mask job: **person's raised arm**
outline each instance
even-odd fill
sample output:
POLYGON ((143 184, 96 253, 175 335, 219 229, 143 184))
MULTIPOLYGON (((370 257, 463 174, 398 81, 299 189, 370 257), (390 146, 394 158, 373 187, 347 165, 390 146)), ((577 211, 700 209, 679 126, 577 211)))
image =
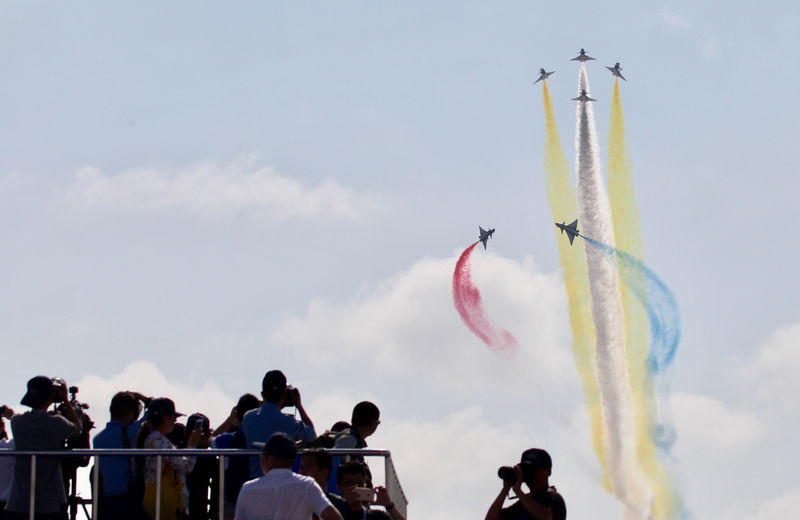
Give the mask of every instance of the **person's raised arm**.
POLYGON ((296 401, 295 406, 300 414, 301 419, 304 424, 312 429, 314 429, 313 423, 308 415, 304 409, 302 405, 302 401, 301 396, 299 390, 295 390, 296 394, 296 401))
POLYGON ((398 510, 395 506, 386 488, 382 486, 378 486, 375 488, 376 494, 376 498, 375 503, 384 507, 389 515, 394 520, 406 520, 405 518, 398 510))
POLYGON ((519 465, 515 466, 517 478, 512 487, 522 506, 531 517, 536 520, 552 520, 552 511, 548 508, 534 501, 529 495, 524 493, 521 487, 523 480, 523 474, 521 469, 519 465))
POLYGON ((222 424, 215 429, 210 436, 215 437, 224 433, 229 433, 237 421, 236 414, 237 409, 235 405, 231 411, 229 415, 222 424))
POLYGON ((485 517, 485 520, 501 520, 502 516, 501 517, 502 506, 509 491, 512 485, 511 482, 503 481, 503 486, 500 492, 490 507, 485 517))
POLYGON ((81 431, 82 427, 81 422, 73 406, 69 399, 67 383, 61 383, 54 385, 54 390, 63 404, 63 416, 71 423, 76 426, 77 430, 73 436, 77 436, 81 431))

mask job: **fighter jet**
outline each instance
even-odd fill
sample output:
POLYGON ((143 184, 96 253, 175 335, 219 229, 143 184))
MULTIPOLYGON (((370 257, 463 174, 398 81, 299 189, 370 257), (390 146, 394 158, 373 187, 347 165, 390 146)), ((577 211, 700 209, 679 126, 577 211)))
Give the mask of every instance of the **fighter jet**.
POLYGON ((596 101, 596 100, 588 96, 585 90, 581 89, 581 95, 577 97, 571 99, 574 100, 583 102, 592 101, 596 101))
POLYGON ((535 84, 539 82, 544 80, 554 73, 556 71, 546 72, 545 69, 541 68, 540 71, 540 77, 533 83, 535 84))
POLYGON ((612 75, 620 78, 626 81, 628 81, 622 76, 621 72, 622 68, 619 62, 618 62, 612 67, 607 66, 606 68, 610 71, 611 71, 612 75))
POLYGON ((595 60, 595 58, 588 56, 583 48, 581 48, 580 51, 579 55, 575 58, 574 58, 569 61, 576 61, 583 62, 591 60, 595 60))
POLYGON ((492 236, 495 231, 495 229, 484 230, 483 228, 479 226, 479 230, 480 234, 479 237, 479 241, 483 243, 485 249, 486 251, 487 245, 487 240, 492 237, 492 236))
POLYGON ((556 222, 555 225, 561 230, 562 234, 567 233, 569 240, 571 246, 576 236, 581 236, 577 227, 578 220, 577 219, 567 226, 564 222, 560 224, 556 222))

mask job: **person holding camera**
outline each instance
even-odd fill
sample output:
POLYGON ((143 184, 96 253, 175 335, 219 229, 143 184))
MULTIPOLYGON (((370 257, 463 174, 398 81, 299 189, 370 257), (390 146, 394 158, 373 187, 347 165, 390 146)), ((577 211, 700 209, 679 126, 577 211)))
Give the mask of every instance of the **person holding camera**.
POLYGON ((564 500, 554 487, 549 485, 549 478, 551 474, 552 462, 550 455, 543 449, 533 448, 523 452, 520 463, 513 467, 501 467, 498 471, 498 475, 504 482, 500 493, 490 507, 486 515, 485 520, 520 520, 524 519, 541 520, 564 520, 566 516, 566 506, 564 500), (517 502, 506 508, 502 507, 505 499, 511 489, 516 493, 517 502), (527 485, 530 493, 525 493, 522 489, 522 483, 527 485))
MULTIPOLYGON (((36 376, 27 382, 27 391, 20 402, 25 406, 31 407, 31 411, 15 416, 10 420, 16 450, 59 450, 63 448, 65 441, 79 434, 81 430, 81 422, 68 397, 68 387, 64 381, 43 376, 36 376), (60 402, 63 415, 49 414, 47 409, 55 402, 60 402)), ((35 480, 34 518, 38 520, 60 520, 65 518, 67 501, 60 457, 37 457, 35 480)), ((29 518, 29 501, 31 493, 31 457, 19 457, 15 464, 14 477, 6 509, 6 520, 21 520, 29 518)))
POLYGON ((313 513, 322 520, 342 520, 342 516, 326 497, 324 493, 313 478, 292 472, 292 467, 297 455, 296 443, 286 434, 279 432, 272 435, 265 444, 259 460, 263 474, 260 478, 246 482, 242 487, 237 500, 235 514, 236 520, 309 520, 313 513))
MULTIPOLYGON (((133 457, 107 456, 99 459, 100 481, 98 517, 101 520, 139 520, 145 517, 141 506, 144 489, 143 479, 137 473, 136 461, 133 457)), ((138 393, 123 391, 114 395, 110 403, 110 421, 93 439, 94 449, 133 449, 141 424, 138 420, 142 407, 140 403, 147 404, 150 399, 138 393)))
MULTIPOLYGON (((313 441, 317 436, 312 422, 303 407, 299 390, 288 385, 285 375, 279 370, 271 370, 266 373, 262 381, 262 392, 263 404, 259 408, 249 411, 243 418, 242 425, 248 447, 254 447, 254 443, 265 443, 275 432, 282 432, 294 441, 313 441), (300 421, 292 415, 282 413, 281 409, 288 406, 294 406, 300 414, 300 421)), ((257 478, 261 476, 261 466, 258 457, 250 457, 251 478, 257 478)))

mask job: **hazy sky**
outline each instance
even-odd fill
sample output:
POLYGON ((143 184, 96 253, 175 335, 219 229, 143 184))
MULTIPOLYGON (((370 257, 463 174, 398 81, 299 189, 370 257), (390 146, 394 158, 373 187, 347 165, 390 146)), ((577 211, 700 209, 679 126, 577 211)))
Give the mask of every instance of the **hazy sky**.
POLYGON ((574 518, 615 518, 620 506, 601 488, 575 365, 543 173, 544 123, 540 85, 531 85, 540 67, 558 71, 549 80, 564 150, 573 162, 578 65, 569 61, 581 46, 598 59, 587 66, 604 160, 612 80, 604 66, 621 61, 627 81, 621 87, 647 263, 673 289, 681 309, 684 335, 672 369, 671 410, 678 436, 672 464, 687 507, 698 519, 785 518, 800 508, 795 432, 800 422, 792 397, 800 390, 800 314, 796 231, 800 185, 794 167, 798 137, 797 66, 792 62, 800 40, 800 9, 794 3, 628 2, 402 2, 139 2, 124 7, 103 2, 1 2, 0 7, 0 188, 0 338, 6 370, 0 381, 0 400, 18 408, 27 378, 40 373, 78 383, 98 425, 106 421, 108 397, 121 388, 173 395, 182 411, 203 411, 220 421, 242 392, 257 392, 264 371, 280 367, 301 391, 319 431, 348 416, 355 401, 372 398, 383 410, 383 424, 369 444, 392 450, 413 518, 481 518, 501 486, 494 472, 530 446, 546 447, 554 457, 553 478, 574 518), (497 228, 488 252, 475 250, 472 272, 490 314, 521 341, 515 358, 492 353, 462 324, 452 304, 450 281, 458 254, 477 237, 478 224, 497 228))

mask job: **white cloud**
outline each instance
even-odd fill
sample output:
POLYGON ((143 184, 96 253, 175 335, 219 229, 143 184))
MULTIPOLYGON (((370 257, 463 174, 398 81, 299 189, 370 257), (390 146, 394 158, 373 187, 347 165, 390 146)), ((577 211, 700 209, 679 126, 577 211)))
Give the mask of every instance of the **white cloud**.
POLYGON ((145 361, 138 361, 130 364, 119 373, 108 377, 93 375, 86 375, 75 383, 80 389, 78 399, 90 405, 90 414, 98 428, 92 433, 97 433, 109 419, 108 410, 111 399, 116 392, 129 390, 153 397, 170 397, 174 402, 178 411, 187 415, 199 411, 209 417, 213 427, 222 422, 236 403, 236 399, 225 394, 214 380, 207 380, 199 386, 176 379, 170 379, 156 364, 145 361))
POLYGON ((435 420, 406 419, 385 421, 380 427, 381 445, 391 449, 400 480, 411 503, 409 509, 411 516, 429 519, 482 518, 502 486, 496 472, 499 466, 516 464, 523 450, 534 446, 548 449, 554 461, 552 484, 556 486, 565 498, 571 515, 578 517, 613 518, 618 511, 618 505, 612 495, 603 491, 597 480, 598 471, 596 461, 577 461, 575 454, 587 445, 588 426, 582 414, 568 414, 579 419, 570 429, 581 430, 578 446, 571 444, 572 439, 548 431, 540 425, 532 427, 517 420, 530 418, 526 413, 510 414, 502 424, 489 420, 478 406, 471 406, 445 414, 435 420))
POLYGON ((800 391, 800 347, 800 323, 790 325, 778 330, 764 343, 759 348, 758 355, 753 363, 744 367, 741 372, 741 380, 749 388, 753 390, 747 394, 755 397, 757 408, 765 413, 787 413, 796 415, 796 396, 800 391))
POLYGON ((800 510, 800 487, 796 487, 791 489, 781 496, 766 501, 761 504, 755 514, 751 516, 744 516, 748 520, 766 520, 795 518, 800 510))
POLYGON ((690 28, 690 24, 686 18, 682 15, 668 9, 664 9, 659 12, 659 17, 664 24, 669 27, 675 29, 686 29, 690 28))
POLYGON ((554 383, 563 388, 576 381, 567 323, 564 292, 558 276, 539 273, 531 261, 518 262, 482 252, 473 257, 472 278, 481 291, 485 309, 496 323, 516 336, 521 348, 513 355, 493 352, 466 328, 453 306, 451 282, 456 257, 420 260, 411 267, 346 302, 334 303, 318 299, 311 302, 305 315, 288 318, 273 333, 271 341, 296 351, 313 365, 337 369, 355 365, 388 374, 414 374, 415 378, 429 381, 437 386, 459 389, 474 387, 476 383, 497 384, 496 374, 505 373, 503 385, 518 384, 529 390, 532 380, 544 386, 554 383))
POLYGON ((751 448, 763 440, 766 434, 766 429, 758 417, 749 411, 733 409, 724 402, 710 397, 694 394, 674 394, 671 399, 671 409, 678 434, 677 441, 677 451, 683 451, 681 447, 692 451, 691 455, 681 456, 682 460, 697 460, 712 456, 727 457, 751 448))
POLYGON ((264 212, 270 216, 281 219, 319 217, 354 219, 378 210, 383 203, 380 198, 369 194, 359 194, 331 180, 326 180, 314 188, 305 186, 298 180, 277 174, 273 168, 257 165, 254 159, 246 158, 223 167, 211 163, 198 165, 175 171, 165 171, 147 168, 133 169, 114 175, 108 175, 93 167, 87 167, 77 172, 75 180, 67 195, 68 200, 87 208, 135 210, 143 211, 178 210, 207 214, 246 211, 264 212))

